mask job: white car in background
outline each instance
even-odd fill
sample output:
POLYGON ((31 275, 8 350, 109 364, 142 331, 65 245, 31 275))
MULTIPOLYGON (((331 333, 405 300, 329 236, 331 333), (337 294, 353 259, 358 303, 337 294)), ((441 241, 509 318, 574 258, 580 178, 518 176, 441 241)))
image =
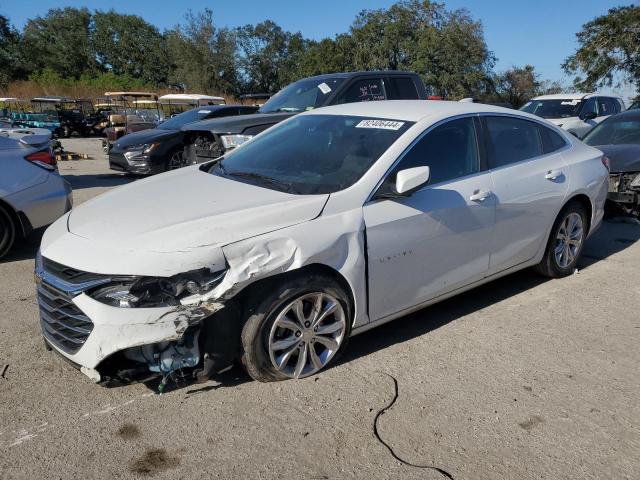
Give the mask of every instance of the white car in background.
POLYGON ((113 190, 75 208, 46 231, 35 265, 42 330, 47 343, 95 381, 110 385, 156 375, 196 378, 222 371, 239 358, 252 378, 262 381, 307 377, 325 368, 344 348, 348 337, 517 270, 533 266, 550 278, 572 274, 586 239, 602 223, 608 173, 602 153, 536 116, 481 104, 435 101, 381 101, 334 106, 302 113, 267 130, 220 159, 142 180, 113 190))
POLYGON ((572 94, 558 94, 538 96, 526 103, 520 110, 546 119, 580 138, 596 125, 609 116, 625 110, 625 105, 620 97, 610 95, 590 93, 576 93, 572 94))

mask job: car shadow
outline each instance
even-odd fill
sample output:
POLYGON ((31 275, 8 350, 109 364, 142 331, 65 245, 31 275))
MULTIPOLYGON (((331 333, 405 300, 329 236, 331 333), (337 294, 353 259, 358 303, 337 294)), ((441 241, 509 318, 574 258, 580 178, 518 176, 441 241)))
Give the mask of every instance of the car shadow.
POLYGON ((131 175, 114 173, 116 174, 84 174, 80 175, 66 174, 61 175, 72 185, 73 190, 77 190, 89 188, 104 187, 116 187, 130 183, 141 177, 131 175))
POLYGON ((598 230, 590 237, 586 243, 579 261, 578 262, 578 269, 586 269, 595 264, 631 246, 640 240, 640 221, 633 217, 623 216, 607 218, 598 230))

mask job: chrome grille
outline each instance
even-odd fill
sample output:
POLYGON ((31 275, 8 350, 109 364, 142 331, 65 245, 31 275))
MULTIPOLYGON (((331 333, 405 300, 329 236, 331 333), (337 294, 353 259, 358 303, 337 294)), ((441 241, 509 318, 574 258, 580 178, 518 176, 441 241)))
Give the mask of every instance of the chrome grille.
POLYGON ((41 258, 41 263, 36 262, 37 292, 40 315, 40 320, 43 334, 48 341, 65 352, 71 354, 76 353, 86 341, 94 327, 90 318, 81 311, 72 300, 86 290, 110 281, 109 277, 82 271, 62 265, 45 258, 41 258))
POLYGON ((43 280, 37 287, 40 312, 40 319, 43 333, 48 340, 66 352, 72 354, 78 351, 87 339, 93 328, 93 323, 72 301, 72 297, 67 293, 57 289, 43 280))

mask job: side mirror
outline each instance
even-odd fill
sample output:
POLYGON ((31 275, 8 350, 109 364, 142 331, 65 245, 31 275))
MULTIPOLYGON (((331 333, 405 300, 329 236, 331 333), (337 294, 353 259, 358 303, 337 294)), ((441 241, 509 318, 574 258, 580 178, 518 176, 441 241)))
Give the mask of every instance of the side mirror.
POLYGON ((396 184, 395 188, 398 195, 405 196, 409 195, 423 186, 428 183, 430 176, 430 168, 427 166, 421 166, 402 170, 397 172, 396 177, 396 184))
POLYGON ((597 117, 597 113, 592 111, 590 112, 588 112, 582 115, 582 119, 586 121, 587 120, 591 120, 596 118, 597 117))

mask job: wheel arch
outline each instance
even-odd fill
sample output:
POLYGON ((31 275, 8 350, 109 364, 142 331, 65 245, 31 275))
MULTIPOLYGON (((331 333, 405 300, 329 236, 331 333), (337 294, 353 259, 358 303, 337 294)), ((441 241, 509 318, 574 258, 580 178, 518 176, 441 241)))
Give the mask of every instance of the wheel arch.
POLYGON ((561 211, 570 203, 573 201, 580 203, 585 209, 587 213, 587 234, 590 232, 593 219, 593 205, 592 201, 589 196, 584 193, 578 193, 569 197, 562 207, 561 211))
POLYGON ((352 318, 352 324, 355 319, 355 313, 356 306, 354 290, 346 278, 336 269, 328 265, 320 263, 312 263, 296 269, 274 274, 254 282, 250 284, 243 289, 233 298, 237 298, 244 304, 246 299, 247 300, 275 283, 281 282, 285 279, 306 276, 313 274, 324 276, 333 279, 343 289, 349 302, 349 307, 352 318))
POLYGON ((32 228, 28 220, 25 215, 19 212, 10 204, 4 200, 0 198, 0 208, 4 208, 8 213, 10 217, 16 226, 17 232, 20 236, 20 237, 24 237, 28 235, 32 228))

